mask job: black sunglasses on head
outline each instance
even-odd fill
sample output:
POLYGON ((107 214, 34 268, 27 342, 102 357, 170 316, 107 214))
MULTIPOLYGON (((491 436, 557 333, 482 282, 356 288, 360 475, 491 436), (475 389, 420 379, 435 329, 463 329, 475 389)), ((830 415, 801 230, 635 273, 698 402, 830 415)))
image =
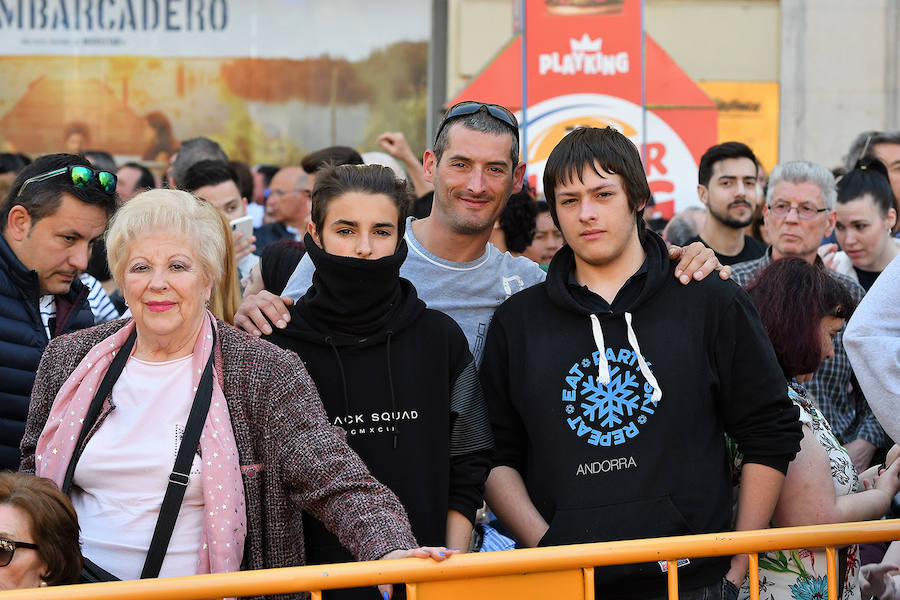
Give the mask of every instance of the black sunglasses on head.
POLYGON ((519 127, 514 115, 507 109, 499 105, 487 103, 483 103, 471 101, 465 101, 455 105, 450 108, 444 117, 437 130, 435 137, 435 141, 438 139, 442 131, 450 120, 456 117, 465 116, 477 113, 484 108, 493 117, 509 126, 515 138, 517 146, 519 142, 519 127))
POLYGON ((17 548, 23 548, 37 550, 38 548, 37 544, 16 541, 5 538, 0 538, 0 567, 4 567, 10 564, 11 561, 17 548))
POLYGON ((117 176, 109 171, 96 170, 82 165, 69 165, 69 166, 37 175, 26 180, 20 188, 16 196, 17 200, 25 189, 30 183, 44 181, 63 174, 67 174, 72 185, 79 187, 85 187, 92 185, 110 195, 114 195, 116 191, 117 176))

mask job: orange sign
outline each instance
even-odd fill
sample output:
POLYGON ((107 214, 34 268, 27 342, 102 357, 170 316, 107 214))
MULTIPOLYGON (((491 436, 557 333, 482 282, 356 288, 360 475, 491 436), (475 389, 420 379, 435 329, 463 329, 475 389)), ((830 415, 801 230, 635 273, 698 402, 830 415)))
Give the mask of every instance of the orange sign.
MULTIPOLYGON (((522 122, 528 147, 522 151, 528 163, 528 176, 540 191, 544 163, 553 147, 572 129, 585 126, 614 127, 630 138, 643 152, 647 176, 656 202, 655 212, 665 217, 699 202, 696 195, 697 161, 707 147, 716 143, 716 106, 649 36, 646 40, 646 66, 641 61, 641 0, 527 0, 525 21, 527 105, 522 122), (646 69, 643 86, 642 71, 646 69)), ((521 39, 519 35, 453 102, 474 99, 502 104, 522 113, 522 86, 521 39)))

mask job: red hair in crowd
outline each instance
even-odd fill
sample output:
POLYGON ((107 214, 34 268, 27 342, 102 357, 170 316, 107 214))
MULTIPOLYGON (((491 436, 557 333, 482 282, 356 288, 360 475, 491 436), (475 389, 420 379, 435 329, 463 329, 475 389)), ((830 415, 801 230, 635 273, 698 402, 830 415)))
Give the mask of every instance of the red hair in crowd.
POLYGON ((768 334, 783 372, 787 378, 814 372, 822 361, 820 324, 825 315, 848 320, 855 307, 855 302, 849 291, 823 268, 814 266, 799 258, 786 258, 773 262, 763 270, 747 290, 759 313, 762 323, 768 334))

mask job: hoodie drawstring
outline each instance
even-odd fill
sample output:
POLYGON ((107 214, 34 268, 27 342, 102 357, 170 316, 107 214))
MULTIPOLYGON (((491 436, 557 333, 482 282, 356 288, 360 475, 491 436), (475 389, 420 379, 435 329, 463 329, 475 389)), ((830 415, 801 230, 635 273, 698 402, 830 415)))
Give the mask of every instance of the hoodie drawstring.
POLYGON ((657 380, 647 364, 643 356, 639 347, 635 332, 632 327, 632 314, 627 312, 624 315, 627 327, 627 336, 632 349, 635 353, 639 364, 640 369, 646 380, 653 388, 651 399, 656 405, 661 399, 662 393, 657 380))
MULTIPOLYGON (((626 324, 628 341, 637 359, 641 371, 644 375, 645 379, 653 388, 651 400, 655 404, 661 400, 662 393, 657 380, 647 364, 641 352, 632 324, 632 314, 625 311, 624 316, 626 324)), ((606 385, 610 383, 609 363, 606 357, 606 349, 601 325, 599 320, 595 314, 590 314, 590 318, 593 338, 599 354, 598 367, 598 384, 606 385)))
POLYGON ((599 353, 598 370, 598 384, 607 386, 610 382, 609 366, 608 361, 605 355, 605 346, 603 334, 600 322, 595 314, 591 314, 590 317, 592 328, 592 332, 595 344, 599 353))
POLYGON ((333 341, 332 336, 326 336, 325 341, 332 349, 336 358, 340 373, 345 404, 345 416, 349 416, 350 414, 349 396, 348 395, 346 378, 343 364, 338 350, 333 341))
MULTIPOLYGON (((386 336, 387 373, 392 405, 393 414, 399 415, 399 410, 393 384, 392 376, 391 361, 390 344, 393 333, 393 330, 388 330, 386 336)), ((397 430, 399 421, 399 417, 394 421, 393 442, 393 448, 396 449, 398 444, 398 434, 397 430)))

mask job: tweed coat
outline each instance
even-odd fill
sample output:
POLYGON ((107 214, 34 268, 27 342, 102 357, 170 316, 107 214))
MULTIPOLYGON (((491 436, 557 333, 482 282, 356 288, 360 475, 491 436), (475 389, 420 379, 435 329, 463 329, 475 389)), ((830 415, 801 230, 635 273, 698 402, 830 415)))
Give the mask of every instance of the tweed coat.
MULTIPOLYGON (((362 460, 347 446, 342 429, 330 425, 314 384, 298 356, 219 321, 215 366, 229 409, 241 467, 247 511, 247 533, 242 570, 303 565, 305 560, 301 511, 305 510, 323 522, 359 560, 374 560, 393 550, 417 547, 404 509, 394 494, 370 475, 362 460)), ((36 442, 43 428, 58 390, 91 348, 123 326, 127 321, 122 319, 54 339, 49 344, 38 369, 22 446, 21 471, 34 472, 36 442)), ((101 425, 109 410, 116 410, 108 398, 95 429, 101 425)))

